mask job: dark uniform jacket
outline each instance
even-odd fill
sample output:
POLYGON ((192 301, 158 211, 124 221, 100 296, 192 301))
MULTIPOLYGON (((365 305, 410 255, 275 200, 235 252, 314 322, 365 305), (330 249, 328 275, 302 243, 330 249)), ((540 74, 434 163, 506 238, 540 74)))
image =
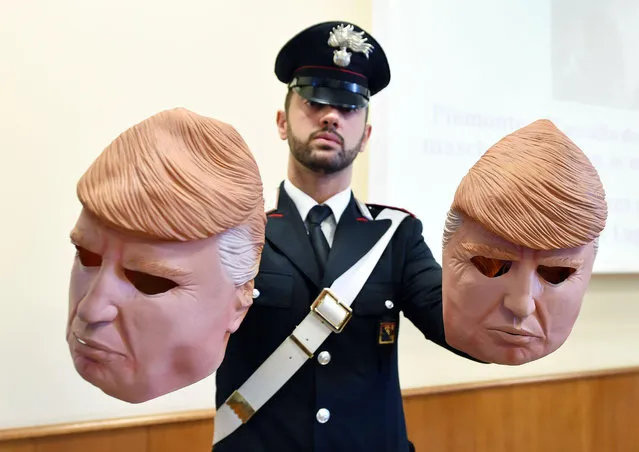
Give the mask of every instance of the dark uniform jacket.
MULTIPOLYGON (((397 332, 383 327, 398 324, 400 311, 418 327, 426 338, 446 348, 442 315, 441 269, 422 238, 422 222, 410 215, 400 225, 366 283, 352 305, 353 317, 340 334, 331 334, 314 355, 250 420, 216 445, 213 452, 328 452, 354 451, 371 452, 405 452, 409 451, 398 374, 397 332), (331 415, 326 423, 317 422, 316 415, 324 407, 331 415), (330 363, 322 365, 317 359, 321 351, 330 352, 330 363)), ((369 250, 390 226, 390 220, 367 221, 353 195, 338 223, 324 277, 321 281, 311 245, 303 221, 281 185, 277 209, 267 214, 266 241, 255 285, 259 293, 238 331, 230 337, 225 358, 216 375, 216 407, 220 406, 287 337, 309 312, 309 306, 323 287, 327 287, 369 250)), ((383 208, 370 205, 370 213, 374 218, 383 208)))

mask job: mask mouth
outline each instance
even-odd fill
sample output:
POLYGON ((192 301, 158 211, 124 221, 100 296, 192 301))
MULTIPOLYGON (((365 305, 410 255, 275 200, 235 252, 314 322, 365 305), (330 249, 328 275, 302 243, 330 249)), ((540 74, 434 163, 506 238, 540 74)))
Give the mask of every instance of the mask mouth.
POLYGON ((76 343, 79 344, 87 349, 89 349, 109 354, 121 355, 124 356, 123 354, 113 349, 106 345, 96 341, 89 339, 85 337, 80 337, 77 333, 73 332, 73 335, 76 343))
POLYGON ((530 329, 520 327, 516 327, 509 325, 501 325, 497 326, 488 328, 490 330, 504 333, 513 336, 527 337, 543 339, 543 335, 530 329))

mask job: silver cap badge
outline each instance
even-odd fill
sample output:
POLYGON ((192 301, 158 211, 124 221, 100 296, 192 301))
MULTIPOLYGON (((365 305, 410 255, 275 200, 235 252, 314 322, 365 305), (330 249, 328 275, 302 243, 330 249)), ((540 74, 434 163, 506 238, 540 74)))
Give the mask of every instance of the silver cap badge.
POLYGON ((328 44, 332 47, 338 48, 334 51, 333 62, 340 67, 347 67, 350 63, 352 54, 347 50, 363 53, 368 58, 370 53, 374 47, 372 44, 368 43, 363 31, 359 32, 355 32, 353 25, 345 25, 341 24, 333 28, 329 35, 328 44))

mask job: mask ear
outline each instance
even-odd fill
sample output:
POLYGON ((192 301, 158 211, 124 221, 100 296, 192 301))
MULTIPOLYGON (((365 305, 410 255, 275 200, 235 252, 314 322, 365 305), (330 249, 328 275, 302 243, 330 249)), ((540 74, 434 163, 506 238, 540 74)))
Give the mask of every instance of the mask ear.
POLYGON ((244 285, 236 287, 236 301, 233 306, 233 310, 230 318, 229 333, 234 333, 239 327, 253 302, 253 297, 254 279, 245 283, 244 285))

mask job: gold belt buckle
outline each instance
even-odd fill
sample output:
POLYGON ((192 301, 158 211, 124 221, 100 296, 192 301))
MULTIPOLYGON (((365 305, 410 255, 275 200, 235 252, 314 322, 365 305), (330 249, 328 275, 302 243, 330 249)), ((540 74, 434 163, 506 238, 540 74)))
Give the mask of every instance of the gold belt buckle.
POLYGON ((352 316, 352 310, 349 306, 342 303, 334 292, 327 288, 324 288, 320 293, 311 306, 311 311, 320 318, 320 320, 334 332, 339 333, 343 330, 345 326, 350 320, 352 316), (337 307, 344 312, 340 314, 335 312, 331 312, 331 305, 337 307))

